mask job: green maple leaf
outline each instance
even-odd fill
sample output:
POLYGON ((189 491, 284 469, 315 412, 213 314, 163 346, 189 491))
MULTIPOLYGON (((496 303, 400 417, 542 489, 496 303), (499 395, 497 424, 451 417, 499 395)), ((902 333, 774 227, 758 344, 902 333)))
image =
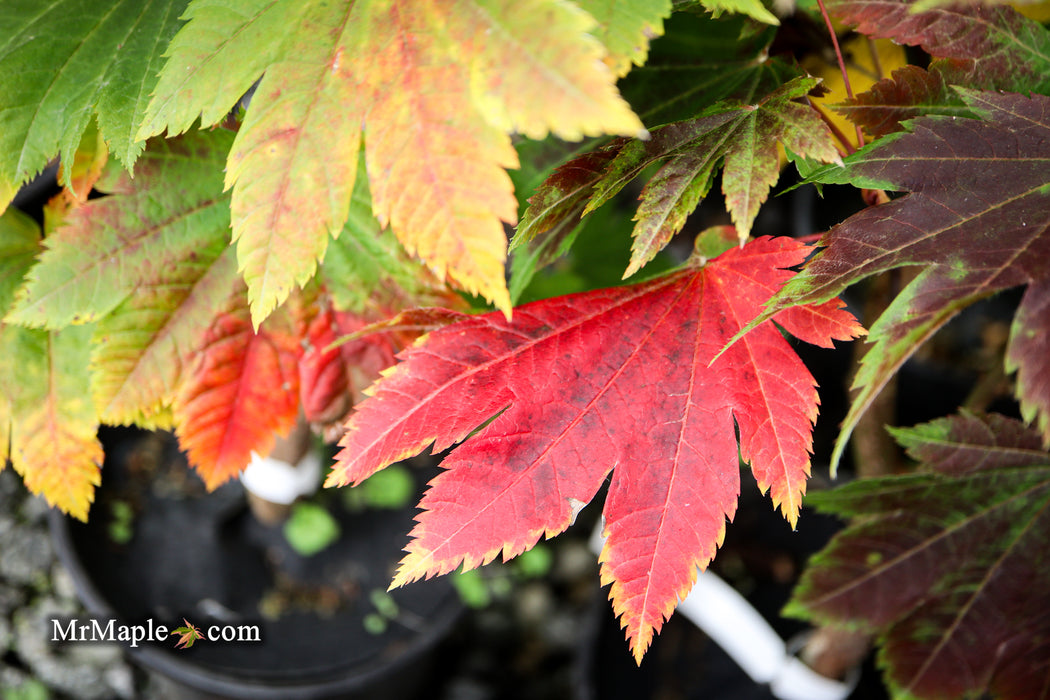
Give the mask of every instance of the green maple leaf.
POLYGON ((412 299, 421 304, 431 303, 428 297, 438 292, 440 285, 422 264, 409 258, 391 231, 383 228, 372 213, 372 202, 362 160, 356 179, 345 224, 340 235, 329 243, 324 259, 319 266, 317 276, 337 309, 359 312, 370 306, 383 305, 395 299, 412 299))
POLYGON ((758 21, 773 25, 779 25, 779 21, 760 0, 702 0, 703 6, 717 17, 724 12, 745 14, 758 21))
MULTIPOLYGON (((41 495, 53 506, 82 520, 86 519, 100 475, 102 449, 96 437, 99 421, 90 399, 89 376, 83 371, 88 359, 91 326, 84 326, 56 331, 30 329, 0 322, 0 386, 4 387, 0 397, 0 470, 10 461, 32 493, 41 495)), ((36 223, 12 207, 0 217, 0 313, 7 310, 40 250, 41 233, 36 223)))
POLYGON ((574 158, 555 169, 535 191, 511 244, 511 249, 514 253, 511 284, 512 297, 517 300, 528 281, 532 279, 537 270, 549 264, 569 250, 580 232, 584 209, 597 184, 602 178, 609 164, 624 145, 623 139, 615 139, 612 143, 574 158))
POLYGON ((811 108, 793 101, 809 92, 818 83, 816 78, 796 78, 749 105, 733 101, 718 104, 701 116, 655 129, 647 142, 620 140, 597 152, 582 156, 561 167, 533 196, 514 245, 529 237, 572 228, 581 216, 601 206, 654 163, 661 166, 642 190, 633 236, 632 257, 624 277, 632 275, 653 258, 674 235, 710 189, 717 167, 724 163, 723 192, 741 241, 746 239, 755 216, 779 175, 778 142, 795 153, 828 163, 839 159, 829 130, 811 108))
POLYGON ((742 103, 754 102, 804 72, 781 58, 769 56, 769 49, 775 35, 773 28, 767 26, 758 31, 751 20, 736 15, 716 19, 687 12, 676 12, 665 24, 665 34, 653 41, 646 64, 632 70, 620 83, 620 90, 649 128, 695 117, 722 100, 737 100, 742 103))
POLYGON ((86 0, 8 0, 0 4, 0 25, 6 29, 0 39, 0 113, 4 114, 0 137, 0 211, 8 205, 21 183, 39 173, 55 155, 70 163, 93 116, 112 153, 129 168, 144 148, 134 135, 154 86, 162 54, 178 25, 178 18, 188 0, 121 0, 109 4, 86 0))
POLYGON ((601 62, 606 50, 590 33, 595 20, 574 6, 552 0, 511 3, 459 0, 423 5, 405 2, 383 3, 371 0, 246 2, 232 8, 217 0, 195 0, 187 10, 188 23, 175 39, 139 136, 186 131, 199 115, 204 125, 219 121, 262 74, 229 158, 226 185, 233 188, 232 208, 233 234, 256 325, 296 287, 312 277, 331 236, 338 236, 348 215, 363 137, 375 213, 384 226, 390 226, 408 251, 422 258, 437 276, 487 298, 508 313, 510 305, 502 271, 507 248, 502 224, 515 221, 517 205, 505 169, 518 165, 508 132, 539 138, 550 132, 569 139, 606 132, 637 134, 642 125, 615 91, 612 72, 601 62))
POLYGON ((1045 300, 1050 292, 1050 97, 957 90, 969 108, 982 118, 924 117, 908 123, 908 132, 892 134, 846 159, 844 167, 823 169, 816 177, 823 182, 849 182, 861 187, 910 192, 907 196, 860 212, 828 232, 820 242, 824 248, 771 302, 770 308, 756 322, 789 305, 833 298, 849 285, 878 272, 911 265, 923 268, 871 327, 869 339, 873 344, 853 382, 857 392, 836 444, 832 462, 837 463, 852 428, 886 382, 927 338, 969 304, 1011 287, 1028 285, 1011 329, 1007 353, 1007 369, 1018 372, 1016 393, 1026 420, 1036 420, 1045 440, 1050 441, 1050 360, 1042 340, 1050 327, 1050 316, 1045 300))
POLYGON ((595 34, 609 52, 605 62, 613 69, 616 76, 621 77, 629 72, 633 66, 641 66, 646 62, 650 41, 663 33, 663 21, 671 15, 672 0, 581 0, 578 4, 598 22, 598 29, 595 34))
MULTIPOLYGON (((793 79, 803 75, 798 68, 767 54, 774 33, 770 30, 754 31, 753 22, 740 17, 713 18, 686 12, 677 12, 665 23, 665 34, 653 41, 646 63, 633 69, 619 84, 623 93, 649 126, 687 121, 732 106, 760 102, 793 79)), ((542 173, 528 178, 521 190, 534 192, 511 245, 514 256, 511 284, 512 298, 518 299, 524 285, 539 270, 572 249, 585 213, 596 207, 587 205, 610 162, 624 148, 643 149, 639 143, 627 147, 625 139, 615 139, 611 142, 578 149, 571 159, 555 168, 546 166, 546 182, 542 173)), ((688 213, 688 203, 679 200, 678 214, 688 213)), ((549 161, 564 161, 565 155, 553 159, 541 151, 538 155, 549 161)), ((523 156, 525 163, 538 154, 523 156)), ((654 253, 660 245, 653 243, 654 253)))
POLYGON ((36 223, 28 216, 16 209, 10 208, 0 216, 0 314, 5 314, 14 300, 17 289, 21 287, 25 276, 39 251, 40 231, 36 223))
POLYGON ((110 194, 74 210, 63 224, 45 239, 45 250, 31 270, 7 321, 58 330, 72 323, 97 322, 92 344, 91 373, 92 393, 102 419, 116 423, 139 422, 145 425, 161 425, 185 364, 196 347, 197 340, 238 280, 231 253, 226 253, 229 241, 229 198, 222 190, 221 166, 233 135, 221 131, 154 143, 140 159, 136 178, 113 166, 97 187, 110 194))
POLYGON ((218 244, 196 250, 197 255, 179 260, 144 283, 140 292, 129 297, 98 322, 92 341, 91 369, 92 394, 103 420, 116 424, 130 423, 151 427, 167 427, 168 409, 199 344, 201 335, 226 299, 244 290, 234 284, 238 280, 233 255, 218 244))
POLYGON ((1050 455, 1041 447, 1041 436, 1014 419, 993 415, 985 417, 962 414, 912 428, 893 430, 898 440, 922 466, 918 473, 859 481, 831 491, 812 494, 806 502, 844 518, 859 517, 811 561, 785 612, 839 625, 845 623, 880 635, 880 662, 900 697, 943 698, 995 697, 1007 700, 1038 698, 1047 686, 1047 640, 1050 636, 1050 568, 1045 553, 1050 542, 1050 455))
POLYGON ((142 158, 135 179, 113 166, 98 187, 114 196, 97 199, 73 211, 63 225, 45 239, 45 249, 36 266, 32 268, 12 310, 7 314, 7 322, 55 329, 104 317, 132 296, 146 294, 162 284, 156 280, 172 272, 172 267, 217 255, 229 238, 229 197, 222 192, 221 163, 233 137, 229 132, 219 131, 178 140, 156 140, 142 158))

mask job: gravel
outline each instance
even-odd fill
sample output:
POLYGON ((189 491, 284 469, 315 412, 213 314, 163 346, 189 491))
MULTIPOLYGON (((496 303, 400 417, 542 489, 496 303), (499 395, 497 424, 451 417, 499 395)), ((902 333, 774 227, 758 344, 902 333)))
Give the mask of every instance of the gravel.
POLYGON ((29 495, 12 469, 0 471, 0 631, 0 699, 88 700, 133 699, 138 697, 136 687, 145 683, 137 679, 135 671, 124 659, 121 649, 117 645, 94 644, 63 645, 50 643, 52 620, 86 614, 76 597, 72 579, 56 558, 47 527, 48 506, 42 499, 29 495))

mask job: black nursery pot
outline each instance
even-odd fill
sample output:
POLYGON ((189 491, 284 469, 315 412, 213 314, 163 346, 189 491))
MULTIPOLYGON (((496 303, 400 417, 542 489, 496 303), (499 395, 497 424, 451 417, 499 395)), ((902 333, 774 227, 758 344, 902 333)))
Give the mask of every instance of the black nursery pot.
MULTIPOLYGON (((175 637, 126 649, 135 662, 166 679, 183 698, 342 698, 353 699, 414 698, 427 683, 442 644, 465 609, 445 577, 413 584, 389 593, 397 612, 377 610, 373 597, 386 590, 412 524, 413 507, 353 513, 346 510, 337 491, 321 494, 341 527, 340 539, 316 555, 301 557, 287 543, 280 527, 264 526, 251 515, 240 483, 231 483, 208 494, 190 472, 172 436, 124 429, 101 434, 107 455, 101 484, 87 525, 52 512, 51 529, 59 556, 71 573, 82 601, 93 616, 122 625, 165 625, 170 630, 183 625, 184 618, 204 632, 213 626, 244 641, 198 641, 190 649, 175 649, 175 637), (116 512, 132 512, 130 539, 120 544, 112 536, 116 512), (365 616, 386 621, 384 632, 366 630, 365 616), (248 641, 258 625, 260 641, 248 641)), ((420 489, 430 474, 416 473, 420 489)))

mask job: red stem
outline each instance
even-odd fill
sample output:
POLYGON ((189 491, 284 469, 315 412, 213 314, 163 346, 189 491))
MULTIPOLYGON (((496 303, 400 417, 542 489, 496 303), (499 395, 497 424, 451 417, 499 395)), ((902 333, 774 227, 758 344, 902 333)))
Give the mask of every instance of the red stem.
MULTIPOLYGON (((854 97, 846 66, 832 22, 828 14, 823 0, 817 0, 822 15, 826 23, 839 67, 842 75, 847 96, 851 101, 854 97)), ((856 128, 859 147, 863 147, 864 143, 863 133, 859 125, 856 128)))

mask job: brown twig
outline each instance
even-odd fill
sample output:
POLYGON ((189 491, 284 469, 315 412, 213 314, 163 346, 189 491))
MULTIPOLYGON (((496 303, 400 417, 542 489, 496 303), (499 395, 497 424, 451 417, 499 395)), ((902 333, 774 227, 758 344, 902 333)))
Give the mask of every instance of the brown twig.
POLYGON ((981 347, 978 353, 978 377, 971 391, 964 401, 961 407, 974 412, 986 412, 997 398, 1012 396, 1012 384, 1005 368, 1005 355, 1009 334, 1009 325, 1001 321, 988 321, 981 330, 981 347))
MULTIPOLYGON (((899 473, 902 469, 900 449, 884 427, 896 424, 897 378, 895 374, 886 384, 882 390, 873 400, 869 408, 860 418, 852 435, 851 446, 856 473, 859 478, 869 478, 899 473)), ((867 291, 863 315, 863 324, 869 328, 883 313, 895 297, 900 285, 900 273, 892 270, 871 278, 867 291)), ((853 375, 857 372, 867 348, 864 343, 855 343, 853 347, 853 375)))

